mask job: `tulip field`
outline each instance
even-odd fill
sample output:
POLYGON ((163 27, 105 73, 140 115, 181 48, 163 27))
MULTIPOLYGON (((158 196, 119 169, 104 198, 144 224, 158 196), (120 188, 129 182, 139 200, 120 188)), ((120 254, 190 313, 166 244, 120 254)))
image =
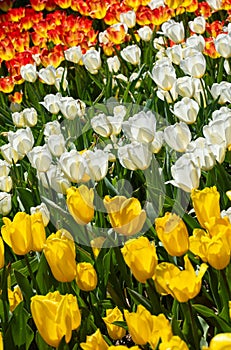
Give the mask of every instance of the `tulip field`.
POLYGON ((231 350, 231 0, 0 0, 0 350, 231 350))

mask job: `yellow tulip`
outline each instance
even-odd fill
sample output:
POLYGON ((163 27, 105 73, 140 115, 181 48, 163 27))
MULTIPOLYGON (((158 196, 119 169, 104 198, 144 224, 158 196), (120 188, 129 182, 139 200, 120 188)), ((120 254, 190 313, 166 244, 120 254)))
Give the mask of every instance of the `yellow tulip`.
POLYGON ((62 295, 57 291, 51 293, 51 292, 44 296, 40 295, 33 296, 31 299, 31 310, 33 319, 38 330, 40 334, 44 340, 47 344, 54 347, 58 347, 61 340, 65 335, 66 344, 71 340, 72 330, 76 329, 80 326, 81 320, 81 316, 78 305, 76 297, 71 294, 62 295))
POLYGON ((93 189, 89 189, 86 185, 82 185, 81 186, 77 188, 75 187, 71 187, 66 191, 67 195, 67 206, 70 213, 77 223, 81 225, 85 225, 91 221, 93 219, 94 215, 94 203, 93 205, 94 197, 94 193, 93 189))
POLYGON ((189 349, 186 343, 178 336, 174 336, 168 341, 160 343, 159 350, 171 350, 175 349, 180 350, 189 350, 189 349))
POLYGON ((100 237, 97 237, 90 241, 90 244, 95 258, 97 258, 99 254, 104 242, 105 242, 106 238, 102 236, 98 236, 100 237))
POLYGON ((104 204, 109 216, 110 223, 114 230, 118 233, 126 236, 130 236, 135 234, 141 231, 146 219, 146 211, 142 210, 141 205, 138 199, 132 197, 128 199, 123 196, 116 196, 112 198, 105 196, 104 200, 104 204))
POLYGON ((4 346, 3 341, 2 334, 0 331, 0 350, 4 350, 4 346))
POLYGON ((221 270, 228 266, 228 265, 230 261, 230 249, 227 241, 225 236, 220 234, 215 236, 210 240, 210 242, 207 247, 207 260, 209 264, 213 267, 218 270, 221 270))
POLYGON ((76 282, 79 288, 84 291, 91 291, 95 289, 97 285, 97 274, 92 264, 90 263, 84 262, 82 262, 77 264, 76 278, 76 282))
POLYGON ((187 228, 183 221, 180 217, 175 214, 170 213, 166 212, 164 217, 158 218, 155 221, 155 226, 158 237, 161 241, 163 243, 164 247, 169 254, 173 256, 181 256, 187 252, 189 247, 189 237, 187 228))
POLYGON ((128 350, 126 349, 133 350, 139 350, 141 349, 137 346, 133 346, 129 348, 126 346, 120 345, 118 346, 111 346, 107 349, 110 350, 128 350))
POLYGON ((194 229, 193 231, 193 235, 189 237, 189 248, 191 252, 197 256, 198 256, 204 261, 202 262, 207 262, 207 249, 208 245, 210 242, 210 238, 209 234, 205 231, 201 229, 194 229))
POLYGON ((93 334, 89 336, 88 335, 85 343, 80 343, 81 348, 84 350, 107 350, 109 347, 105 340, 104 339, 99 329, 97 329, 97 331, 93 334))
POLYGON ((76 257, 75 248, 75 244, 72 237, 68 231, 62 229, 52 234, 48 237, 44 246, 44 254, 49 265, 51 269, 53 275, 57 281, 64 282, 69 282, 73 281, 76 275, 76 266, 75 255, 76 257))
POLYGON ((18 212, 14 217, 13 221, 6 217, 3 218, 3 222, 4 224, 1 229, 2 236, 4 240, 12 249, 15 254, 20 255, 24 255, 31 251, 42 251, 44 243, 46 239, 45 230, 44 225, 42 219, 42 214, 38 213, 30 215, 23 212, 18 212))
POLYGON ((33 246, 32 236, 31 231, 31 220, 29 215, 24 212, 18 212, 12 222, 8 217, 3 217, 3 221, 4 225, 2 226, 1 231, 3 239, 12 249, 15 254, 20 255, 24 255, 31 251, 33 246))
POLYGON ((187 302, 189 299, 193 299, 200 291, 202 282, 202 278, 206 271, 208 266, 203 262, 197 275, 187 255, 184 258, 185 266, 185 270, 181 270, 173 264, 164 262, 157 265, 155 277, 154 281, 156 286, 157 291, 161 294, 169 294, 173 296, 177 300, 180 302, 187 302))
POLYGON ((151 345, 151 348, 156 349, 157 346, 161 338, 162 342, 168 342, 171 338, 173 334, 172 335, 172 330, 171 325, 169 321, 165 316, 164 314, 160 314, 156 316, 152 316, 153 318, 153 328, 151 336, 149 340, 149 344, 151 345))
POLYGON ((199 222, 202 227, 205 227, 205 223, 207 222, 213 217, 219 218, 220 216, 220 206, 219 202, 220 196, 219 192, 217 190, 216 186, 214 186, 210 188, 207 187, 202 190, 198 190, 196 189, 192 190, 191 195, 192 200, 194 209, 195 209, 196 215, 199 222))
POLYGON ((126 330, 121 327, 114 325, 113 322, 118 321, 123 321, 123 315, 122 313, 117 306, 113 309, 107 309, 106 312, 106 317, 104 317, 102 318, 106 325, 109 336, 114 340, 116 340, 120 339, 124 337, 126 333, 126 330))
POLYGON ((125 261, 131 270, 135 278, 141 283, 145 283, 147 279, 152 278, 155 273, 156 268, 158 260, 154 243, 150 243, 149 239, 141 235, 141 237, 127 241, 121 251, 123 255, 125 261))
POLYGON ((128 328, 130 334, 135 344, 141 345, 145 345, 150 339, 152 334, 153 326, 153 317, 150 313, 144 306, 140 305, 138 305, 137 310, 136 312, 129 313, 128 310, 124 310, 124 315, 128 328))
POLYGON ((2 239, 0 236, 0 270, 3 266, 4 267, 5 260, 4 255, 4 244, 2 239))
POLYGON ((16 286, 15 286, 13 291, 10 289, 8 289, 8 298, 10 307, 10 311, 13 312, 15 308, 16 308, 19 303, 23 301, 23 298, 21 290, 18 285, 16 286))
POLYGON ((202 347, 202 350, 230 350, 231 348, 231 333, 221 333, 216 335, 215 335, 210 342, 209 347, 202 347))

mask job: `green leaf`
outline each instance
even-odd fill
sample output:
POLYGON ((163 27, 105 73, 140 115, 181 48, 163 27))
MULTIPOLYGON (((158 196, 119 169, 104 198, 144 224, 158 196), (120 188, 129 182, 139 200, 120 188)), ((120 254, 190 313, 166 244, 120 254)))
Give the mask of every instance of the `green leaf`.
POLYGON ((126 322, 124 321, 117 321, 113 322, 113 324, 120 327, 126 329, 124 330, 128 330, 128 327, 126 322))
POLYGON ((144 306, 148 311, 150 311, 152 310, 152 306, 148 300, 143 296, 137 292, 129 288, 127 288, 127 290, 132 299, 136 305, 140 305, 140 304, 144 306))
POLYGON ((46 294, 49 290, 55 287, 57 287, 58 283, 53 276, 50 270, 50 268, 47 262, 44 254, 42 253, 38 268, 38 273, 37 271, 36 279, 39 289, 40 290, 42 294, 46 294))
POLYGON ((192 304, 193 309, 209 323, 218 329, 218 332, 231 332, 231 324, 226 321, 222 318, 215 314, 214 311, 205 306, 198 304, 194 304, 193 306, 192 304))
POLYGON ((36 334, 36 343, 38 347, 38 350, 52 350, 53 348, 46 343, 38 332, 36 334))
POLYGON ((30 299, 33 295, 34 294, 31 286, 28 280, 23 274, 16 270, 14 270, 14 273, 17 283, 19 286, 22 292, 24 300, 25 300, 28 307, 29 307, 30 303, 30 299))
POLYGON ((31 207, 35 206, 34 199, 33 195, 31 191, 25 188, 19 187, 16 188, 16 189, 19 194, 20 199, 27 213, 29 213, 31 207))

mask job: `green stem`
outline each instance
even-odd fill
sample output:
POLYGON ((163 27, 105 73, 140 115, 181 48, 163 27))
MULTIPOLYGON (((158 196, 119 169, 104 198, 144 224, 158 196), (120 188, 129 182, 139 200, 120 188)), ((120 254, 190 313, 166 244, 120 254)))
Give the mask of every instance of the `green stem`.
POLYGON ((192 333, 194 344, 195 349, 199 349, 199 340, 198 336, 197 327, 194 317, 192 307, 191 301, 189 299, 188 304, 188 308, 189 312, 190 320, 192 331, 192 333))
POLYGON ((41 294, 40 290, 37 283, 36 279, 31 268, 30 263, 30 262, 27 255, 24 255, 25 260, 28 270, 30 276, 33 284, 33 288, 35 289, 37 294, 41 294))

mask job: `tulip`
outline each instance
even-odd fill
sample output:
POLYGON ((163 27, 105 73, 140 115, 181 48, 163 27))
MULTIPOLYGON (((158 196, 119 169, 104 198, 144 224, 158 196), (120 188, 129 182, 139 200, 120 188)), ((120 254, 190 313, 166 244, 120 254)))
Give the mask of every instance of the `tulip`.
POLYGON ((186 153, 178 159, 175 163, 171 168, 171 173, 173 178, 174 179, 169 182, 171 183, 175 186, 180 188, 187 192, 192 192, 190 191, 194 188, 198 188, 200 182, 201 170, 199 166, 199 163, 197 159, 193 159, 192 155, 189 154, 191 153, 186 153))
POLYGON ((70 62, 72 62, 78 64, 82 58, 82 51, 80 45, 76 46, 71 47, 64 51, 64 55, 66 60, 70 62))
POLYGON ((209 346, 210 347, 202 347, 202 350, 229 350, 229 349, 231 345, 231 333, 219 333, 221 334, 216 334, 211 340, 209 346))
POLYGON ((180 302, 186 302, 190 299, 192 299, 197 296, 200 291, 202 282, 202 278, 206 271, 208 267, 205 263, 201 264, 199 272, 196 274, 192 265, 187 255, 184 258, 185 266, 185 270, 181 270, 176 266, 170 263, 160 263, 156 268, 155 280, 154 280, 157 291, 161 294, 170 294, 174 298, 180 302))
POLYGON ((196 141, 192 141, 188 144, 187 148, 187 152, 191 154, 196 158, 198 159, 200 166, 201 170, 210 170, 214 167, 216 163, 216 159, 212 149, 208 144, 206 139, 202 137, 200 137, 195 140, 196 141))
POLYGON ((136 45, 131 45, 121 50, 121 56, 125 61, 130 63, 134 65, 139 65, 140 63, 141 53, 141 49, 136 45))
POLYGON ((206 69, 206 62, 205 58, 202 53, 198 52, 194 54, 183 59, 180 64, 180 68, 184 71, 185 74, 189 74, 191 76, 195 78, 202 78, 205 73, 206 69))
POLYGON ((128 350, 126 349, 133 350, 139 350, 141 349, 137 346, 133 346, 129 348, 126 346, 120 345, 116 345, 118 346, 111 346, 107 349, 110 350, 128 350))
POLYGON ((30 210, 31 214, 40 213, 41 213, 42 217, 43 225, 46 227, 48 224, 50 220, 50 213, 45 203, 41 203, 41 204, 35 207, 31 207, 30 210))
POLYGON ((25 121, 25 120, 22 113, 20 112, 14 112, 12 115, 12 120, 15 126, 19 128, 24 127, 26 126, 25 121))
POLYGON ((27 64, 23 66, 21 66, 20 71, 20 73, 23 79, 26 81, 33 83, 37 80, 37 76, 38 76, 36 69, 36 65, 34 64, 27 64))
POLYGON ((144 345, 148 342, 151 337, 153 328, 153 317, 148 310, 146 310, 144 306, 140 305, 138 305, 137 310, 136 312, 131 312, 130 314, 128 310, 124 310, 124 315, 126 322, 128 326, 128 329, 134 343, 140 345, 144 345))
POLYGON ((195 123, 199 111, 199 107, 198 103, 194 100, 188 97, 182 97, 184 98, 180 101, 174 104, 173 112, 176 117, 181 121, 186 123, 187 124, 191 124, 195 123))
POLYGON ((76 281, 77 284, 80 289, 84 291, 91 291, 95 289, 97 285, 97 274, 92 264, 90 264, 92 263, 82 262, 77 264, 76 281))
POLYGON ((148 26, 144 26, 140 28, 137 31, 138 34, 141 39, 146 42, 150 41, 153 33, 152 29, 148 26))
POLYGON ((70 181, 67 179, 65 175, 60 169, 57 165, 52 164, 49 168, 46 173, 42 172, 37 172, 37 175, 40 182, 43 187, 48 189, 51 188, 56 192, 59 193, 66 194, 66 191, 71 185, 70 181))
POLYGON ((174 102, 178 98, 178 94, 175 87, 177 87, 176 86, 175 82, 174 84, 170 90, 169 91, 165 90, 162 90, 159 86, 156 93, 157 97, 163 101, 165 101, 170 104, 174 102))
POLYGON ((128 120, 122 123, 122 128, 125 134, 129 137, 131 141, 137 141, 143 143, 148 143, 153 141, 155 135, 156 127, 156 119, 154 114, 150 111, 147 112, 141 111, 128 119, 128 120))
POLYGON ((173 20, 170 20, 162 24, 161 28, 165 36, 166 36, 175 43, 179 43, 183 41, 185 36, 185 34, 183 22, 178 23, 173 20))
POLYGON ((44 129, 44 136, 49 136, 54 134, 59 135, 61 134, 61 129, 60 124, 56 119, 55 121, 46 123, 44 129))
POLYGON ((121 65, 119 60, 118 56, 115 56, 107 58, 107 63, 109 71, 109 72, 113 73, 117 73, 119 70, 121 65))
POLYGON ((100 329, 97 329, 96 332, 89 336, 88 335, 85 343, 80 343, 80 347, 84 350, 107 350, 109 347, 105 340, 104 339, 100 331, 100 329))
POLYGON ((11 194, 4 192, 0 192, 0 214, 4 216, 8 215, 10 212, 12 208, 11 194))
POLYGON ((67 199, 66 200, 68 209, 70 213, 77 223, 81 225, 85 225, 91 221, 93 219, 94 215, 94 203, 93 205, 94 197, 94 191, 92 188, 88 190, 88 186, 82 185, 81 186, 77 188, 73 186, 66 190, 67 195, 67 199))
POLYGON ((85 111, 85 103, 79 100, 76 100, 72 97, 67 97, 62 97, 59 102, 60 110, 65 118, 69 120, 73 120, 78 117, 82 117, 84 115, 85 111))
POLYGON ((62 295, 57 291, 53 292, 50 292, 46 295, 36 295, 31 298, 31 311, 33 319, 38 330, 40 334, 46 343, 51 346, 57 348, 61 341, 64 336, 67 344, 71 340, 72 330, 76 329, 80 326, 81 320, 81 316, 78 305, 76 297, 71 294, 62 295))
POLYGON ((215 217, 219 218, 220 216, 220 206, 219 202, 220 196, 219 192, 217 190, 216 186, 214 186, 210 188, 207 187, 202 190, 193 189, 191 193, 191 197, 192 199, 194 209, 196 213, 197 218, 199 222, 202 227, 205 227, 205 223, 208 222, 211 217, 215 217))
POLYGON ((177 65, 179 65, 183 57, 182 56, 182 46, 179 44, 171 47, 169 47, 166 49, 166 53, 167 57, 171 60, 171 62, 177 65))
POLYGON ((193 252, 194 255, 199 256, 202 260, 203 262, 207 262, 207 247, 210 242, 210 237, 209 233, 201 229, 194 229, 193 231, 193 235, 189 237, 189 248, 191 252, 193 252))
POLYGON ((17 307, 19 303, 23 301, 23 296, 21 290, 18 285, 16 285, 13 291, 10 289, 8 289, 8 297, 10 309, 11 312, 13 312, 16 307, 17 307))
POLYGON ((152 158, 152 154, 148 146, 148 144, 136 142, 137 141, 133 141, 131 144, 127 144, 124 146, 119 147, 118 152, 118 157, 120 162, 123 167, 128 169, 131 170, 136 170, 138 169, 143 170, 147 169, 150 165, 152 158))
POLYGON ((12 178, 9 176, 2 176, 4 177, 0 177, 0 191, 7 192, 7 193, 11 191, 13 183, 12 182, 12 178))
POLYGON ((130 10, 132 11, 125 12, 120 14, 120 22, 124 24, 129 28, 133 28, 136 24, 136 14, 134 10, 130 10))
POLYGON ((189 25, 190 30, 198 34, 203 34, 205 32, 206 26, 206 21, 204 17, 203 16, 199 16, 195 18, 194 17, 193 21, 189 21, 188 25, 189 25))
POLYGON ((151 278, 154 276, 157 263, 158 260, 156 252, 155 245, 149 241, 146 237, 141 236, 139 238, 127 241, 124 246, 121 250, 123 256, 126 263, 137 280, 142 283, 145 283, 147 279, 151 278))
POLYGON ((227 58, 231 57, 231 48, 230 50, 231 42, 231 38, 230 34, 226 34, 222 33, 215 38, 214 42, 216 50, 222 57, 227 58))
POLYGON ((91 125, 94 131, 103 137, 107 137, 111 135, 112 131, 112 129, 110 123, 107 118, 107 116, 103 113, 101 113, 91 119, 91 125))
POLYGON ((203 128, 203 133, 206 139, 212 144, 220 144, 224 141, 225 141, 225 145, 228 149, 231 144, 231 116, 227 115, 229 116, 224 116, 223 119, 218 118, 214 120, 211 120, 207 126, 206 124, 203 128), (214 133, 215 130, 219 130, 219 133, 214 133))
POLYGON ((219 97, 218 102, 220 104, 224 104, 227 102, 231 103, 231 95, 230 93, 231 83, 224 81, 220 82, 222 83, 213 83, 212 87, 211 88, 211 93, 213 98, 216 99, 219 97))
POLYGON ((184 76, 177 79, 176 84, 176 89, 177 93, 183 97, 187 97, 189 98, 193 97, 193 96, 195 92, 195 87, 193 78, 188 76, 184 76))
POLYGON ((151 145, 151 149, 152 153, 158 153, 162 147, 164 142, 164 135, 163 131, 157 131, 155 134, 154 140, 152 141, 151 145))
POLYGON ((97 74, 101 66, 101 62, 100 51, 96 51, 95 49, 90 49, 84 54, 82 58, 85 68, 92 74, 97 74))
POLYGON ((155 227, 158 237, 161 241, 163 243, 164 247, 168 253, 173 256, 181 256, 187 252, 189 247, 189 237, 187 228, 183 221, 180 217, 175 214, 169 213, 165 213, 165 217, 157 218, 155 221, 155 227))
POLYGON ((187 124, 183 122, 178 122, 180 123, 176 123, 173 125, 167 126, 164 130, 164 137, 165 141, 170 147, 178 152, 185 152, 188 145, 191 140, 192 136, 189 128, 187 124))
POLYGON ((45 240, 45 231, 44 227, 42 223, 42 218, 40 213, 29 215, 23 212, 18 212, 14 217, 13 221, 6 217, 3 217, 3 221, 4 225, 2 226, 1 231, 3 239, 12 249, 15 254, 20 255, 24 255, 31 251, 41 251, 45 240))
POLYGON ((153 320, 153 328, 151 336, 148 342, 151 346, 152 349, 156 349, 158 344, 159 344, 161 338, 162 343, 163 342, 167 342, 173 337, 171 325, 169 321, 164 315, 165 314, 160 314, 157 316, 152 316, 153 320))
POLYGON ((128 199, 123 196, 116 196, 112 198, 106 195, 103 201, 106 209, 108 213, 110 222, 114 230, 118 233, 126 236, 130 236, 140 232, 145 222, 146 218, 146 213, 141 207, 139 200, 133 197, 128 199))
POLYGON ((113 309, 106 309, 106 317, 104 317, 102 318, 106 325, 108 333, 111 339, 116 340, 120 339, 124 337, 126 333, 126 330, 121 327, 114 325, 113 323, 117 321, 123 321, 123 315, 122 313, 117 306, 113 309))
POLYGON ((46 142, 48 147, 49 152, 54 156, 56 157, 60 157, 65 151, 65 140, 63 135, 61 134, 59 135, 51 135, 47 138, 46 142))
POLYGON ((173 336, 170 340, 170 341, 160 343, 159 350, 168 350, 172 349, 183 350, 189 350, 189 349, 186 343, 178 336, 173 336))
POLYGON ((12 148, 17 152, 19 159, 21 159, 32 149, 34 142, 34 138, 31 130, 28 126, 26 129, 20 129, 15 132, 9 131, 8 134, 8 140, 12 148))
POLYGON ((0 269, 4 267, 5 262, 4 253, 4 244, 2 239, 0 236, 0 269))
POLYGON ((43 251, 47 261, 49 265, 53 275, 57 281, 64 282, 69 282, 73 281, 76 276, 76 266, 75 255, 76 257, 75 248, 75 244, 72 237, 68 231, 62 229, 54 233, 49 236, 46 241, 44 245, 44 249, 43 251))
POLYGON ((59 164, 63 172, 71 182, 77 183, 81 182, 85 182, 89 180, 90 178, 88 174, 87 173, 88 169, 87 168, 87 164, 85 158, 80 153, 73 149, 69 152, 64 152, 61 156, 59 160, 59 164))
POLYGON ((195 35, 191 35, 188 39, 187 37, 186 44, 186 46, 191 48, 195 48, 197 51, 202 52, 204 51, 205 47, 205 41, 203 37, 204 36, 193 34, 195 35))
POLYGON ((44 102, 40 102, 40 104, 44 106, 50 113, 54 114, 58 114, 60 110, 60 105, 59 107, 61 97, 60 93, 55 94, 57 95, 51 94, 49 94, 44 97, 44 102))
POLYGON ((167 91, 171 90, 176 80, 176 75, 175 70, 168 58, 163 58, 155 63, 153 68, 152 71, 151 76, 154 81, 158 86, 159 87, 164 90, 167 91))
POLYGON ((52 66, 48 66, 45 68, 41 68, 38 73, 39 78, 45 83, 49 85, 53 85, 55 84, 56 76, 56 69, 52 66))
POLYGON ((24 120, 25 126, 32 127, 36 125, 38 117, 37 112, 34 108, 26 108, 21 112, 24 120))
POLYGON ((207 260, 210 265, 217 270, 221 270, 225 268, 229 265, 230 261, 230 248, 227 240, 224 234, 220 234, 213 236, 211 240, 207 246, 207 260))
POLYGON ((0 331, 0 350, 4 350, 4 346, 3 341, 2 334, 0 331))
POLYGON ((108 169, 108 153, 98 149, 99 150, 92 151, 88 150, 84 152, 83 157, 85 158, 87 165, 87 172, 90 177, 92 180, 97 182, 101 180, 107 175, 108 169))
POLYGON ((27 155, 30 162, 33 168, 34 167, 37 171, 42 172, 47 172, 51 164, 52 160, 52 156, 46 144, 42 146, 37 146, 32 149, 27 155))

